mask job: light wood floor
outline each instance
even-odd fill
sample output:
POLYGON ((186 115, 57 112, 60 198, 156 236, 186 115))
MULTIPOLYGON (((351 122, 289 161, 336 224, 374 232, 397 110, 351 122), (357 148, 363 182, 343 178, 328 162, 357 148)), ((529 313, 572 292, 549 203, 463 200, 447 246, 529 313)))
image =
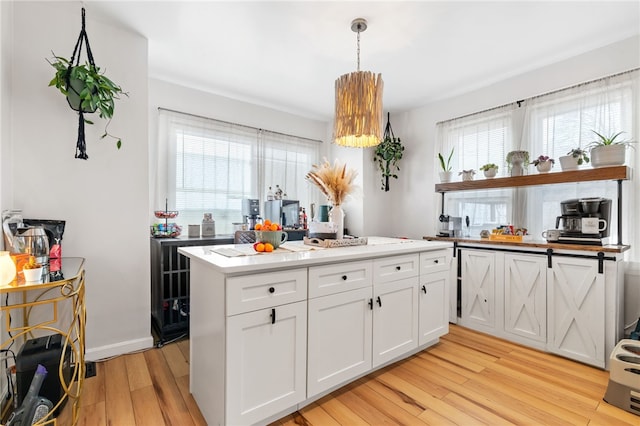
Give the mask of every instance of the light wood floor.
MULTIPOLYGON (((640 425, 640 418, 608 404, 602 400, 608 381, 608 372, 451 325, 449 334, 436 345, 410 358, 387 367, 357 381, 280 420, 272 425, 377 425, 381 424, 434 425, 640 425)), ((188 341, 184 340, 142 353, 126 355, 98 363, 96 376, 85 381, 82 404, 80 425, 92 426, 185 425, 206 425, 205 421, 188 391, 188 341)))

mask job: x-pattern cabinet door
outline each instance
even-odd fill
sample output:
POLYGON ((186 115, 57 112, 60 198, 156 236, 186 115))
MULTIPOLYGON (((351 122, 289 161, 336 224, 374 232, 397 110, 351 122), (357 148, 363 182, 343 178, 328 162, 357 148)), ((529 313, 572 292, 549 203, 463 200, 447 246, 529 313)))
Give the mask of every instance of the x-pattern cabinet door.
POLYGON ((489 331, 494 330, 496 314, 495 311, 495 253, 472 250, 461 250, 462 271, 461 275, 462 281, 461 295, 462 305, 462 315, 461 319, 463 324, 470 327, 479 326, 484 329, 489 331))
POLYGON ((604 274, 598 272, 598 260, 554 257, 552 261, 552 268, 548 269, 547 275, 548 289, 548 310, 549 332, 548 347, 549 351, 597 366, 605 367, 605 314, 604 310, 605 302, 604 274))
POLYGON ((511 254, 505 254, 504 295, 504 332, 541 342, 546 342, 547 315, 546 308, 546 258, 538 256, 511 254))

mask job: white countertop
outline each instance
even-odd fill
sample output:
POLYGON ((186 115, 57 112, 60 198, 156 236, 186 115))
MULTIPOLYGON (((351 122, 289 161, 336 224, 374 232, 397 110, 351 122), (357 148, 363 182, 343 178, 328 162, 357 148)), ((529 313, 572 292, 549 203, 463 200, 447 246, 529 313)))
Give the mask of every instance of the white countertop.
POLYGON ((333 248, 320 248, 306 245, 301 241, 287 242, 272 253, 258 253, 254 252, 251 244, 184 247, 179 247, 178 252, 190 258, 191 261, 200 261, 209 264, 219 271, 225 274, 232 274, 289 268, 381 257, 450 248, 452 247, 452 242, 415 240, 381 237, 368 237, 368 245, 333 248), (222 252, 229 248, 229 253, 242 252, 247 255, 227 256, 214 252, 214 250, 222 252))

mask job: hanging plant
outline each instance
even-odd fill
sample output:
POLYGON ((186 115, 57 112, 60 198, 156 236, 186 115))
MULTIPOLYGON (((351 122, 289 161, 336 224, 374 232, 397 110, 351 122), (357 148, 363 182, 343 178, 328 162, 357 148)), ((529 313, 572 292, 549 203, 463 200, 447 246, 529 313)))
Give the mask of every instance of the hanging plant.
POLYGON ((383 140, 376 148, 373 160, 377 162, 382 172, 382 184, 381 189, 388 193, 389 189, 389 178, 392 177, 397 179, 398 177, 395 171, 400 171, 398 164, 403 155, 404 147, 402 146, 400 138, 396 138, 392 130, 390 122, 390 113, 388 113, 387 123, 384 134, 383 140))
POLYGON ((105 126, 105 130, 102 139, 108 136, 117 140, 116 145, 119 150, 122 144, 121 139, 108 133, 107 129, 114 112, 114 99, 120 99, 120 95, 129 96, 122 88, 107 77, 95 64, 85 27, 85 9, 82 7, 82 26, 78 41, 75 46, 71 59, 53 55, 52 61, 47 61, 57 71, 48 86, 54 86, 66 97, 69 105, 73 110, 78 111, 79 120, 78 135, 75 158, 87 159, 84 123, 93 124, 93 122, 84 118, 84 114, 98 112, 100 118, 109 120, 105 126), (86 44, 87 61, 83 64, 79 64, 83 44, 86 44))

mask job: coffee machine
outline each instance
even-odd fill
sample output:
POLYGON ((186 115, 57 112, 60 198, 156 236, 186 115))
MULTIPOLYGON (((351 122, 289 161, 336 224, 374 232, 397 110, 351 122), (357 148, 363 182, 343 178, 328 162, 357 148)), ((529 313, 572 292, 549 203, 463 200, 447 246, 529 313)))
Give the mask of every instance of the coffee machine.
POLYGON ((257 199, 243 199, 242 210, 243 222, 248 225, 248 229, 251 230, 255 229, 255 225, 262 222, 260 215, 260 201, 257 199))
POLYGON ((446 237, 462 237, 462 217, 454 217, 447 215, 442 214, 439 217, 440 229, 437 236, 446 237))
POLYGON ((561 209, 562 215, 556 218, 556 228, 561 231, 558 242, 572 243, 577 244, 606 245, 609 241, 610 231, 611 199, 596 197, 588 197, 590 198, 572 199, 561 202, 561 209))

